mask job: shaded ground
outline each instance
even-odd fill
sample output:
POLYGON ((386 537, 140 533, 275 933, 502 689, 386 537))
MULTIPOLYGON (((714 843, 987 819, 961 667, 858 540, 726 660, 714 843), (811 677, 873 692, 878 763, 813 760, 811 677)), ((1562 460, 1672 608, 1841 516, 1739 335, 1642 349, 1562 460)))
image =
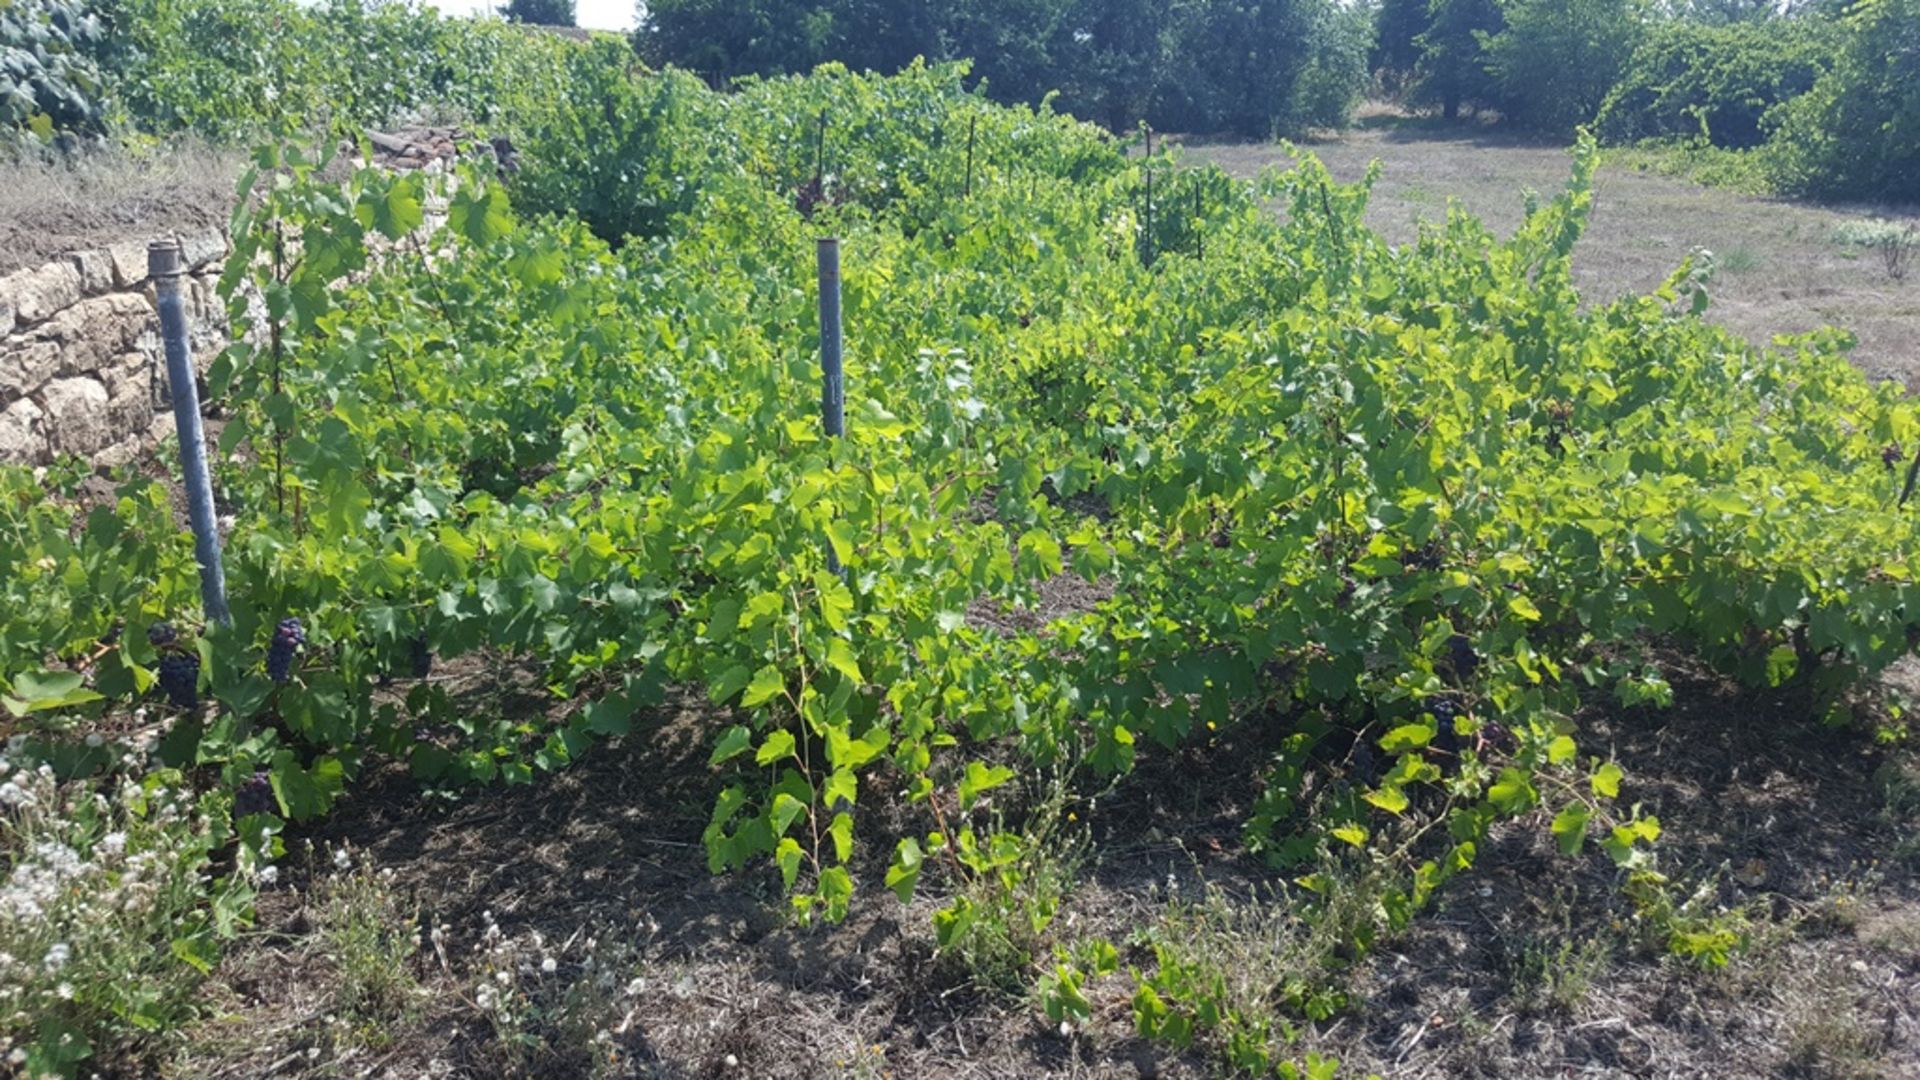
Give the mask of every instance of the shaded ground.
MULTIPOLYGON (((719 716, 692 700, 679 702, 570 770, 530 787, 489 789, 459 800, 425 796, 399 773, 356 793, 312 833, 291 837, 286 880, 263 900, 260 935, 229 958, 172 1076, 1197 1077, 1219 1075, 1212 1058, 1150 1045, 1133 1034, 1124 975, 1093 986, 1094 1023, 1064 1035, 1018 994, 984 988, 959 965, 935 957, 929 918, 940 886, 930 871, 914 904, 904 907, 878 887, 892 837, 928 824, 885 802, 883 777, 864 796, 853 917, 836 928, 791 925, 772 872, 710 876, 699 843, 713 791, 705 756, 719 716), (374 1013, 352 1007, 356 948, 339 930, 339 896, 357 881, 386 897, 402 986, 374 1013)), ((1355 1076, 1899 1077, 1920 1073, 1920 883, 1915 880, 1920 770, 1862 733, 1836 733, 1805 721, 1806 703, 1785 695, 1738 695, 1704 674, 1679 674, 1680 705, 1659 714, 1587 717, 1587 747, 1616 755, 1630 776, 1624 795, 1662 818, 1661 868, 1701 890, 1702 911, 1742 912, 1754 944, 1725 971, 1706 972, 1667 957, 1637 931, 1613 867, 1597 854, 1573 861, 1551 852, 1542 820, 1504 827, 1479 862, 1407 931, 1338 977, 1353 1003, 1331 1021, 1306 1027, 1299 1047, 1337 1054, 1355 1076)), ((1272 979, 1285 975, 1261 929, 1286 916, 1286 878, 1243 854, 1238 833, 1281 723, 1262 721, 1173 753, 1144 749, 1137 773, 1074 814, 1085 818, 1085 860, 1050 941, 1105 935, 1122 945, 1126 964, 1151 965, 1138 935, 1207 903, 1240 930, 1214 938, 1224 963, 1272 979)))
MULTIPOLYGON (((1892 378, 1920 390, 1920 271, 1894 281, 1877 255, 1835 243, 1834 229, 1847 220, 1902 215, 1885 207, 1830 207, 1738 194, 1648 172, 1604 164, 1597 175, 1592 223, 1574 256, 1575 280, 1589 297, 1599 300, 1652 290, 1694 246, 1710 249, 1720 261, 1709 316, 1756 342, 1834 324, 1858 335, 1856 362, 1871 375, 1892 378)), ((1548 195, 1564 187, 1570 166, 1565 150, 1475 127, 1447 128, 1383 117, 1354 131, 1304 145, 1341 181, 1358 180, 1375 158, 1384 166, 1367 220, 1393 243, 1417 236, 1419 221, 1443 221, 1451 198, 1504 235, 1520 223, 1525 189, 1548 195)), ((1277 145, 1192 145, 1189 149, 1243 178, 1288 158, 1277 145)))

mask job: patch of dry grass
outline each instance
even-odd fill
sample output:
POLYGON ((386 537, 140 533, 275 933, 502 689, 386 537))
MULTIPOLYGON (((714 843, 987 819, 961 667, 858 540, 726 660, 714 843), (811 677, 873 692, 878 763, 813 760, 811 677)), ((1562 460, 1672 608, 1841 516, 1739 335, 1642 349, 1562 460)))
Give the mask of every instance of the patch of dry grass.
MULTIPOLYGON (((1708 316, 1756 343, 1833 324, 1859 337, 1855 360, 1871 376, 1892 378, 1920 390, 1920 274, 1894 279, 1878 256, 1834 241, 1843 225, 1868 219, 1915 220, 1913 208, 1826 207, 1733 192, 1609 163, 1596 176, 1592 223, 1573 260, 1576 283, 1595 302, 1652 290, 1694 247, 1714 251, 1720 260, 1708 316)), ((1416 238, 1421 223, 1443 221, 1450 198, 1503 235, 1521 222, 1524 191, 1550 193, 1563 187, 1571 168, 1566 150, 1471 126, 1450 127, 1388 118, 1299 148, 1318 156, 1338 180, 1357 181, 1376 158, 1384 168, 1369 211, 1369 222, 1395 244, 1416 238)), ((1197 145, 1189 151, 1243 178, 1289 158, 1279 145, 1197 145)))
POLYGON ((223 223, 232 205, 245 154, 188 140, 135 150, 112 146, 71 157, 0 157, 0 274, 41 264, 65 252, 130 240, 146 240, 173 230, 195 229, 223 223))

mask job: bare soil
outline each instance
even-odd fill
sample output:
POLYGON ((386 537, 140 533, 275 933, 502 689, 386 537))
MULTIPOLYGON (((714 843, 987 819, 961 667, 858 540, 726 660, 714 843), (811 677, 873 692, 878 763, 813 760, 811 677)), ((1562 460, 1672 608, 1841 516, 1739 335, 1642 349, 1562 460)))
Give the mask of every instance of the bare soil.
MULTIPOLYGON (((1920 389, 1920 271, 1895 281, 1875 254, 1836 244, 1834 230, 1846 221, 1875 217, 1920 220, 1914 207, 1826 206, 1742 194, 1604 163, 1597 174, 1592 222, 1574 257, 1575 281, 1591 301, 1655 289, 1696 246, 1714 252, 1719 264, 1708 317, 1757 343, 1830 325, 1851 331, 1859 339, 1854 359, 1864 371, 1920 389)), ((1384 114, 1348 132, 1301 144, 1342 181, 1358 181, 1375 159, 1383 165, 1367 220, 1393 243, 1415 239, 1422 222, 1442 222, 1453 200, 1504 236, 1521 222, 1526 190, 1549 196, 1565 186, 1571 163, 1564 146, 1534 142, 1471 124, 1451 128, 1384 114)), ((1189 151, 1243 178, 1290 160, 1285 149, 1277 145, 1189 143, 1189 151)))
POLYGON ((25 159, 0 162, 0 275, 44 264, 68 252, 99 248, 115 243, 156 238, 172 232, 197 230, 226 222, 234 203, 236 182, 241 172, 241 154, 193 145, 177 145, 138 152, 114 149, 89 153, 71 161, 25 159))
MULTIPOLYGON (((714 791, 705 756, 723 717, 695 698, 659 710, 570 769, 529 786, 432 797, 397 770, 352 794, 332 817, 290 837, 286 879, 263 900, 259 935, 231 954, 208 998, 209 1020, 188 1035, 170 1076, 569 1077, 1206 1077, 1220 1074, 1213 1058, 1147 1043, 1132 1032, 1124 975, 1094 986, 1095 1022, 1063 1036, 1021 995, 985 987, 934 951, 929 917, 944 886, 930 870, 914 903, 903 906, 877 886, 893 836, 930 824, 888 800, 884 782, 864 787, 855 908, 843 925, 806 928, 791 921, 772 871, 709 875, 699 841, 714 791), (372 872, 419 921, 422 939, 405 964, 418 986, 409 1006, 367 1028, 342 1018, 339 965, 318 925, 324 897, 344 875, 372 872), (510 970, 517 1027, 482 1005, 480 989, 510 970)), ((1920 1075, 1920 890, 1914 817, 1920 770, 1864 733, 1821 728, 1794 694, 1742 695, 1699 671, 1680 676, 1673 710, 1623 714, 1597 704, 1585 721, 1587 747, 1616 756, 1630 776, 1625 794, 1662 819, 1661 869, 1700 889, 1708 907, 1746 912, 1754 945, 1720 972, 1675 960, 1637 934, 1615 870, 1598 853, 1570 860, 1552 851, 1542 820, 1510 824, 1425 915, 1339 975, 1353 1003, 1328 1023, 1303 1024, 1299 1048, 1337 1055, 1353 1076, 1894 1077, 1920 1075)), ((1275 717, 1172 752, 1143 747, 1137 772, 1093 803, 1079 803, 1090 854, 1050 938, 1063 943, 1094 933, 1122 943, 1126 963, 1151 963, 1136 937, 1184 901, 1206 895, 1257 918, 1288 877, 1248 856, 1238 840, 1262 764, 1286 726, 1275 717)), ((559 709, 530 687, 494 708, 559 709)), ((485 671, 440 676, 480 685, 485 671)))

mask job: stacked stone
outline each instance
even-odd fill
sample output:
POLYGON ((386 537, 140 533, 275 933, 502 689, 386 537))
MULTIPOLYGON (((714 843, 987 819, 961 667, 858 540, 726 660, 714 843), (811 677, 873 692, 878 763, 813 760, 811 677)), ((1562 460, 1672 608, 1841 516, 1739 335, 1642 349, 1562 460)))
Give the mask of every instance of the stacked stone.
MULTIPOLYGON (((62 454, 78 455, 106 468, 133 459, 168 429, 162 353, 152 288, 146 277, 146 240, 73 253, 53 262, 0 277, 0 463, 43 464, 62 454)), ((228 246, 224 232, 215 229, 181 237, 184 261, 189 270, 185 291, 196 359, 203 369, 224 344, 225 317, 214 289, 228 246)))

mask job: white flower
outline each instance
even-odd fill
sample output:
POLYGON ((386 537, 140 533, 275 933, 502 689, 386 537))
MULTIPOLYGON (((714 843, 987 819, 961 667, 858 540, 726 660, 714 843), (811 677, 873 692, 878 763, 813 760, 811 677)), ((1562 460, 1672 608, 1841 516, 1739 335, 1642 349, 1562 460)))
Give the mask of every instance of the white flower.
POLYGON ((511 985, 511 974, 505 970, 501 970, 495 973, 495 980, 503 986, 511 985))
POLYGON ((334 850, 333 861, 336 868, 343 870, 350 868, 351 864, 351 857, 348 851, 344 848, 334 850))
POLYGON ((478 990, 476 996, 476 1003, 481 1009, 490 1011, 495 1007, 496 1001, 495 993, 490 986, 483 984, 478 990))
POLYGON ((260 870, 258 876, 259 881, 264 885, 271 885, 277 882, 278 874, 278 867, 270 865, 260 870))
POLYGON ((62 982, 57 986, 56 991, 57 996, 62 1000, 71 1001, 74 995, 74 989, 71 983, 62 982))
POLYGON ((541 970, 545 973, 554 973, 557 969, 557 962, 555 958, 551 957, 546 957, 541 964, 541 970))
POLYGON ((28 1057, 28 1052, 23 1048, 16 1048, 8 1054, 6 1061, 10 1064, 17 1066, 24 1064, 28 1057))
POLYGON ((97 733, 90 733, 85 738, 85 744, 90 748, 98 748, 104 744, 104 740, 102 736, 97 733))
POLYGON ((35 800, 33 794, 10 780, 0 784, 0 802, 10 807, 18 807, 32 804, 35 800))
POLYGON ((116 856, 124 852, 127 838, 125 832, 117 831, 108 834, 101 839, 99 849, 107 854, 116 856))
POLYGON ((66 965, 71 956, 70 946, 61 942, 55 942, 48 950, 43 960, 43 967, 49 972, 56 972, 66 965))

